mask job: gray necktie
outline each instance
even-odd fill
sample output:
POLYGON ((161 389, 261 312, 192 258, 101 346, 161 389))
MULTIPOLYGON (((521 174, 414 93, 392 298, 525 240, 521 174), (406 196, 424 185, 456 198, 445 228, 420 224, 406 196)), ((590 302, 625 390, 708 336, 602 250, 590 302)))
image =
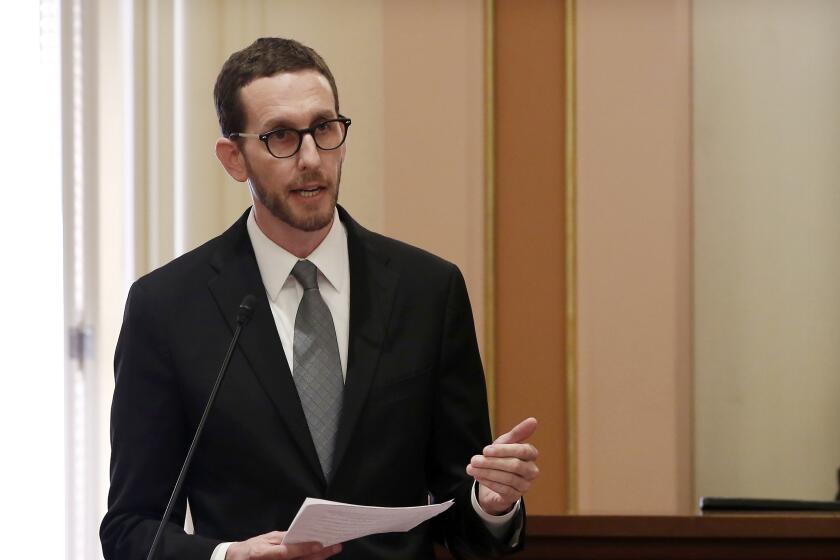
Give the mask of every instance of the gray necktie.
POLYGON ((320 293, 317 282, 317 267, 307 260, 297 261, 291 273, 305 289, 296 315, 293 346, 293 376, 322 469, 327 481, 331 479, 336 436, 342 405, 344 385, 335 329, 331 314, 320 293))

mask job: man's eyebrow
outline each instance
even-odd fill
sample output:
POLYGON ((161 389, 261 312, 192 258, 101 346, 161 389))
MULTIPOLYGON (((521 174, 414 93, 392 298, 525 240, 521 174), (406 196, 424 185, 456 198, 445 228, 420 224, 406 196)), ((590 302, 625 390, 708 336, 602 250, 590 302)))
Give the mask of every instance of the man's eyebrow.
MULTIPOLYGON (((263 128, 266 131, 274 130, 280 128, 286 128, 297 129, 298 127, 292 124, 288 117, 276 117, 268 120, 263 128)), ((324 110, 314 114, 311 118, 308 126, 312 126, 321 121, 337 118, 337 115, 331 110, 324 110)))
POLYGON ((333 110, 326 110, 316 113, 311 122, 310 125, 314 124, 319 121, 328 120, 333 119, 338 117, 333 110))
POLYGON ((276 129, 281 128, 295 128, 289 121, 286 117, 277 117, 268 120, 262 128, 267 131, 276 129))

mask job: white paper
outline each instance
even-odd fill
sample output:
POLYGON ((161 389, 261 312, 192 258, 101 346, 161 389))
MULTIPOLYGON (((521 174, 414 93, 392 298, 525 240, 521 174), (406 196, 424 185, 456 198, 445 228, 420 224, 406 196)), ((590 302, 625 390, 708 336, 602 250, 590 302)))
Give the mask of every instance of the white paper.
POLYGON ((311 498, 306 498, 283 539, 283 544, 292 544, 308 542, 319 542, 325 547, 372 534, 392 532, 404 532, 445 511, 455 502, 452 500, 439 504, 411 507, 388 507, 362 506, 311 498))

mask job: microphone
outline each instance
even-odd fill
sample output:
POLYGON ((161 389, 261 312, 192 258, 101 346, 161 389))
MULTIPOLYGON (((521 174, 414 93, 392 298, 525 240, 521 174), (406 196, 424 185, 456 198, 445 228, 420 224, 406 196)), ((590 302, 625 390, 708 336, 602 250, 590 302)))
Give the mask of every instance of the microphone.
POLYGON ((237 324, 243 326, 250 320, 253 315, 255 310, 254 308, 256 301, 256 297, 251 294, 247 294, 243 299, 239 306, 237 317, 237 324))
POLYGON ((220 370, 212 389, 185 459, 170 497, 162 519, 159 524, 151 546, 145 560, 153 560, 157 548, 160 542, 164 528, 167 524, 182 486, 210 410, 215 400, 217 393, 228 367, 232 355, 243 327, 248 323, 255 311, 256 297, 249 293, 243 299, 239 306, 236 319, 237 325, 220 370))

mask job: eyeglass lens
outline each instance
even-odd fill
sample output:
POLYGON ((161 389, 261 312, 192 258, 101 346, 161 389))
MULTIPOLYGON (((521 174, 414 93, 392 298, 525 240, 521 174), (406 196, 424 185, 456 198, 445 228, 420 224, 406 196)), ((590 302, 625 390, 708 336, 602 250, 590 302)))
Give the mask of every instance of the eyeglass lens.
MULTIPOLYGON (((269 151, 276 157, 289 157, 297 151, 302 142, 301 133, 294 129, 281 129, 270 133, 266 140, 269 151)), ((330 150, 339 147, 343 141, 346 133, 346 127, 342 121, 327 121, 314 127, 312 131, 312 136, 318 148, 325 150, 330 150)))

